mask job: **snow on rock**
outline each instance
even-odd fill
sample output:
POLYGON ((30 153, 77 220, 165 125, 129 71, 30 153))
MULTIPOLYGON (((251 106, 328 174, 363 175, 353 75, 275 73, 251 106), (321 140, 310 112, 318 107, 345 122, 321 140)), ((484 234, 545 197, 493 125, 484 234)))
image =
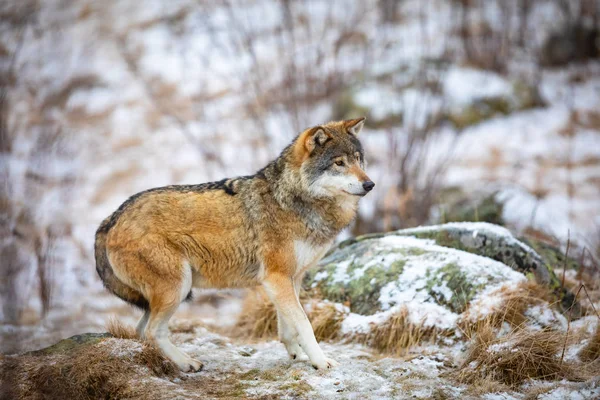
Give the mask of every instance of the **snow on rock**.
POLYGON ((394 232, 395 235, 413 235, 417 237, 430 238, 440 245, 447 246, 463 250, 501 261, 506 265, 510 266, 519 272, 526 273, 532 272, 536 277, 537 281, 543 284, 548 284, 554 279, 552 271, 544 267, 541 257, 528 246, 518 240, 505 228, 494 224, 477 222, 455 222, 441 225, 425 226, 394 232))
MULTIPOLYGON (((558 296, 572 295, 568 292, 554 290, 555 276, 536 252, 512 236, 506 228, 486 223, 451 223, 442 225, 420 227, 381 234, 375 234, 349 239, 341 243, 320 262, 318 267, 308 273, 303 285, 313 297, 339 304, 342 337, 363 337, 390 321, 393 316, 402 315, 407 323, 420 328, 446 332, 446 337, 461 337, 460 326, 462 322, 472 323, 501 312, 509 296, 519 296, 521 285, 527 282, 526 275, 532 273, 540 284, 548 286, 558 296)), ((549 328, 564 332, 568 323, 564 316, 540 298, 525 311, 524 316, 531 329, 537 330, 549 328)))
MULTIPOLYGON (((320 267, 309 273, 305 285, 308 289, 330 301, 348 304, 350 309, 342 323, 342 333, 347 334, 368 332, 371 326, 380 324, 388 320, 390 316, 406 307, 409 322, 415 325, 443 330, 455 329, 458 322, 471 303, 478 305, 480 318, 495 309, 491 304, 501 302, 502 298, 485 296, 497 292, 500 288, 526 281, 526 277, 501 262, 482 256, 436 244, 434 240, 392 234, 383 237, 359 238, 343 243, 319 263, 320 267)), ((509 234, 496 227, 488 227, 499 232, 514 240, 509 234)), ((424 232, 430 232, 425 228, 420 228, 424 232)), ((485 226, 478 226, 483 231, 485 226)))
POLYGON ((508 229, 494 224, 477 222, 455 222, 441 225, 427 226, 391 232, 386 235, 415 236, 419 238, 432 239, 439 245, 446 246, 476 254, 500 261, 506 265, 526 275, 532 274, 535 278, 536 282, 549 288, 561 301, 561 305, 565 311, 575 305, 573 312, 576 317, 580 316, 579 304, 575 301, 573 293, 562 287, 553 270, 536 251, 513 236, 508 229))

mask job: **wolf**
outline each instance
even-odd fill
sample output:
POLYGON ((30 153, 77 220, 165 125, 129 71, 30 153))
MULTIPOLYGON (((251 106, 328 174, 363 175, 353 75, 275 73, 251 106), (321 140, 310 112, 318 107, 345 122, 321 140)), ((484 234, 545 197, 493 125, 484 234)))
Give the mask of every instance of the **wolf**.
POLYGON ((307 129, 298 135, 277 158, 253 175, 194 185, 175 185, 150 189, 133 195, 99 226, 95 236, 96 269, 106 288, 120 298, 145 311, 136 328, 140 338, 153 341, 182 371, 199 371, 204 364, 179 350, 168 338, 168 322, 182 301, 190 297, 192 288, 248 288, 262 285, 277 310, 279 337, 293 360, 304 351, 315 369, 327 369, 339 364, 325 355, 317 343, 311 325, 299 301, 298 295, 303 274, 318 262, 329 248, 340 231, 349 225, 356 216, 359 199, 372 190, 375 185, 365 172, 364 152, 358 137, 366 118, 348 120, 331 122, 307 129))

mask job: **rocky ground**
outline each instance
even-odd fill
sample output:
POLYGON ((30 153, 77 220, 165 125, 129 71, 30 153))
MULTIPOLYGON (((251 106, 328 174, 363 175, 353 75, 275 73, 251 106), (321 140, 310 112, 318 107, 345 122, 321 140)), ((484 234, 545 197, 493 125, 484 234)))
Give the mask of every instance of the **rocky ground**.
POLYGON ((560 300, 571 291, 554 288, 556 277, 546 260, 503 228, 489 224, 450 224, 360 237, 344 242, 327 255, 305 281, 304 306, 325 352, 342 365, 326 372, 314 370, 304 356, 292 361, 276 338, 276 319, 271 305, 257 292, 245 297, 213 298, 212 305, 193 317, 186 308, 171 322, 172 339, 179 347, 205 364, 199 373, 180 373, 150 345, 137 340, 132 329, 118 323, 109 324, 110 334, 82 334, 37 351, 1 358, 2 388, 13 398, 271 398, 317 398, 528 399, 597 398, 600 394, 600 323, 590 304, 579 302, 578 315, 565 311, 560 300))

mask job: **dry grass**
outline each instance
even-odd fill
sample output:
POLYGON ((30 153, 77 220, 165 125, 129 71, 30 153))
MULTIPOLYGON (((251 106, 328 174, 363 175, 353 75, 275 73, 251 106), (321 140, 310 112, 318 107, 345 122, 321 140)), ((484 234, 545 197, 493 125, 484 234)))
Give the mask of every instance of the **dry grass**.
POLYGON ((309 314, 309 318, 311 322, 317 340, 322 341, 322 340, 329 341, 339 339, 341 326, 345 315, 332 304, 327 303, 315 305, 309 314))
POLYGON ((462 383, 472 384, 480 379, 489 379, 515 388, 530 379, 552 380, 567 379, 576 379, 577 376, 571 364, 561 361, 559 354, 564 342, 564 335, 556 332, 546 331, 515 330, 509 334, 498 338, 492 323, 480 329, 474 337, 465 360, 457 375, 458 380, 462 383))
POLYGON ((146 342, 142 344, 142 350, 136 359, 137 362, 147 367, 157 376, 176 376, 179 372, 177 366, 163 355, 161 351, 150 343, 146 342))
POLYGON ((120 321, 113 317, 111 317, 108 321, 106 326, 107 332, 111 334, 113 337, 123 339, 138 339, 138 336, 134 328, 128 325, 123 325, 120 321))
POLYGON ((235 332, 236 336, 256 338, 257 339, 264 339, 277 337, 277 313, 272 303, 268 298, 265 292, 261 288, 251 292, 247 295, 239 318, 235 328, 235 332))
POLYGON ((467 309, 467 316, 460 324, 460 328, 467 337, 471 338, 475 335, 482 329, 486 329, 490 325, 496 328, 500 327, 506 321, 512 328, 517 329, 523 328, 528 319, 526 312, 530 307, 550 302, 554 300, 549 290, 532 281, 527 281, 517 285, 515 288, 502 288, 494 295, 501 296, 503 300, 502 304, 494 311, 484 318, 477 321, 471 320, 468 316, 469 311, 467 309))
POLYGON ((592 362, 600 359, 600 325, 599 323, 588 344, 580 351, 579 356, 580 359, 585 362, 592 362))
POLYGON ((351 341, 359 341, 383 353, 395 354, 398 355, 403 353, 409 348, 417 344, 421 344, 426 340, 433 340, 436 336, 436 331, 432 328, 426 328, 421 324, 417 325, 409 321, 407 308, 403 307, 398 312, 394 314, 384 323, 372 325, 370 332, 362 337, 359 335, 348 339, 351 341))
POLYGON ((179 374, 176 366, 164 358, 158 350, 147 344, 141 344, 141 349, 128 340, 118 339, 107 339, 104 343, 91 344, 78 346, 75 350, 53 355, 29 355, 20 357, 13 367, 2 369, 2 379, 5 379, 8 370, 12 369, 11 376, 15 381, 17 399, 57 398, 78 399, 110 399, 140 397, 151 394, 158 389, 153 385, 137 385, 141 376, 173 377, 179 374))

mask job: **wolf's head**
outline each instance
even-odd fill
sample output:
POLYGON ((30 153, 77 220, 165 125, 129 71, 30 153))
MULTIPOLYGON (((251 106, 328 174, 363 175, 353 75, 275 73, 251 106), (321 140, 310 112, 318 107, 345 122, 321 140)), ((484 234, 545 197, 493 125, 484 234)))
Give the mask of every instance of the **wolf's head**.
POLYGON ((349 120, 332 122, 308 129, 299 135, 294 144, 294 157, 299 168, 300 175, 305 187, 311 196, 320 198, 331 197, 365 196, 375 185, 364 171, 365 163, 363 149, 358 136, 364 124, 365 118, 349 120))

